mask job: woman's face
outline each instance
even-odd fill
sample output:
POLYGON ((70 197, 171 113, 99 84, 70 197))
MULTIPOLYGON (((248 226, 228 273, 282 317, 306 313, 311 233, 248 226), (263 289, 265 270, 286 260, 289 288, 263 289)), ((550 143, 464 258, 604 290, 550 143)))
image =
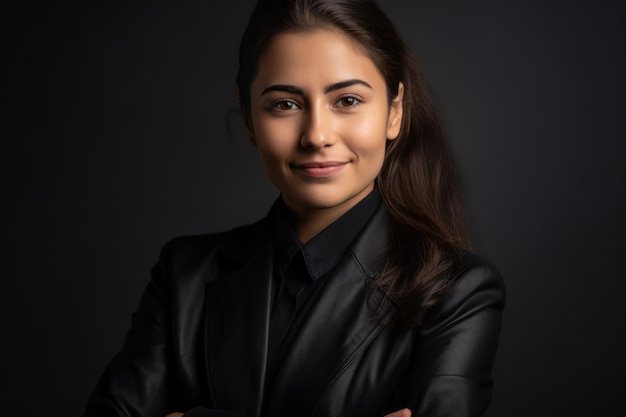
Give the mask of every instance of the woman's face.
POLYGON ((264 168, 269 178, 282 193, 285 203, 298 215, 306 215, 316 210, 331 210, 339 215, 343 214, 373 190, 374 182, 382 167, 387 140, 393 140, 399 135, 402 113, 402 85, 397 97, 389 103, 385 81, 372 61, 357 49, 354 42, 339 32, 319 30, 314 32, 283 34, 274 39, 261 56, 257 75, 251 86, 250 121, 248 131, 251 140, 257 147, 264 168))

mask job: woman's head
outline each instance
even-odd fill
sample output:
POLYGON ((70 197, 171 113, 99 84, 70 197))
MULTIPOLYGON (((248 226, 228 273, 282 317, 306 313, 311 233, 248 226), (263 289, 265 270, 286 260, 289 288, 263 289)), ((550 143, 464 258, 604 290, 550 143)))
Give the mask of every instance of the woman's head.
POLYGON ((268 47, 279 35, 287 33, 304 33, 322 30, 338 31, 354 41, 361 51, 371 59, 380 72, 386 83, 389 103, 397 96, 399 86, 404 85, 402 123, 398 139, 388 142, 385 163, 377 181, 381 193, 392 210, 398 209, 400 215, 406 211, 414 211, 416 207, 432 226, 444 233, 453 232, 461 226, 459 217, 461 209, 453 200, 457 190, 439 118, 425 78, 411 51, 398 33, 393 24, 373 0, 260 0, 253 11, 241 42, 239 53, 239 70, 237 78, 241 108, 246 125, 250 128, 250 88, 258 72, 259 60, 268 47))
POLYGON ((320 29, 340 32, 352 40, 377 67, 386 83, 389 103, 397 96, 399 85, 405 86, 402 101, 403 113, 402 124, 397 140, 388 141, 384 166, 376 182, 389 208, 399 216, 416 214, 423 218, 423 222, 435 233, 447 236, 446 241, 466 247, 462 209, 458 195, 457 185, 437 110, 424 75, 412 53, 391 22, 373 0, 259 0, 251 16, 240 45, 237 81, 243 118, 248 126, 250 122, 250 87, 258 71, 259 60, 270 44, 281 34, 313 32, 320 29))
POLYGON ((240 45, 237 81, 241 108, 248 131, 254 135, 253 118, 251 114, 251 89, 258 75, 263 56, 277 39, 283 40, 289 35, 320 33, 337 33, 349 41, 377 69, 385 86, 385 104, 390 115, 400 99, 401 124, 396 136, 383 138, 383 161, 375 181, 390 213, 390 235, 388 245, 386 266, 373 284, 373 289, 378 289, 394 304, 400 307, 398 316, 412 323, 419 322, 428 308, 436 303, 449 281, 455 260, 455 248, 468 248, 463 210, 454 171, 445 142, 439 117, 426 80, 412 53, 391 22, 373 0, 259 0, 252 14, 240 45))
POLYGON ((370 58, 362 53, 359 45, 339 31, 318 29, 311 32, 289 32, 278 35, 267 47, 259 59, 257 73, 250 87, 249 120, 248 133, 257 150, 268 177, 281 191, 283 200, 295 215, 296 230, 304 240, 349 210, 373 190, 385 158, 387 143, 398 137, 402 118, 402 90, 389 102, 385 79, 370 58), (308 228, 310 224, 318 224, 313 231, 308 228), (325 222, 313 221, 324 217, 325 222))

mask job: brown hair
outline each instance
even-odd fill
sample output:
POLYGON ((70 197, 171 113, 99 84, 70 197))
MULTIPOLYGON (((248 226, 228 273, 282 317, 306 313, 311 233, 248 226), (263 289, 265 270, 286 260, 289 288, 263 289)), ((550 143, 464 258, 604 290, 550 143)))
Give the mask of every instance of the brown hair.
POLYGON ((377 187, 390 214, 390 232, 382 272, 372 281, 371 294, 382 295, 382 299, 373 296, 379 306, 390 302, 395 308, 394 318, 410 325, 419 325, 423 320, 425 312, 436 304, 453 280, 457 262, 457 248, 470 249, 457 182, 436 107, 422 70, 391 22, 374 1, 368 0, 259 0, 253 12, 240 44, 237 81, 244 120, 249 123, 250 99, 250 86, 256 75, 258 59, 267 46, 277 35, 288 32, 305 32, 321 29, 339 30, 355 41, 378 68, 385 80, 390 102, 398 93, 399 82, 404 85, 403 116, 400 134, 396 140, 388 141, 384 164, 377 180, 377 187))

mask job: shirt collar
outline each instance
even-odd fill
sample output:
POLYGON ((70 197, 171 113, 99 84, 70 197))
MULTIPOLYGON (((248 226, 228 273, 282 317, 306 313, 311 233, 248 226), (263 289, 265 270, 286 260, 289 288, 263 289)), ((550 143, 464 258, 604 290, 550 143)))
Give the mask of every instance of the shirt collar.
POLYGON ((280 197, 278 202, 274 224, 274 233, 276 264, 275 263, 276 272, 281 275, 290 264, 295 254, 301 249, 304 262, 311 279, 316 280, 332 269, 339 261, 348 249, 353 241, 376 211, 382 201, 379 192, 375 189, 355 206, 305 244, 301 243, 288 222, 289 216, 289 210, 280 197))

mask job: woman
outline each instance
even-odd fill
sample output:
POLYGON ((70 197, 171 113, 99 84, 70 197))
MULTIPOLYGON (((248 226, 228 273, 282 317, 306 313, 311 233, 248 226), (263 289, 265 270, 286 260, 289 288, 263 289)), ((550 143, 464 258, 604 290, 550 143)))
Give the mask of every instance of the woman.
POLYGON ((498 338, 505 293, 499 275, 485 260, 470 254, 456 184, 437 115, 413 56, 374 1, 278 0, 258 2, 241 42, 238 82, 241 109, 250 141, 257 149, 266 173, 282 194, 265 218, 255 224, 218 234, 178 238, 165 245, 121 351, 112 361, 93 392, 86 416, 263 416, 309 415, 314 416, 480 416, 491 396, 491 371, 498 338))

